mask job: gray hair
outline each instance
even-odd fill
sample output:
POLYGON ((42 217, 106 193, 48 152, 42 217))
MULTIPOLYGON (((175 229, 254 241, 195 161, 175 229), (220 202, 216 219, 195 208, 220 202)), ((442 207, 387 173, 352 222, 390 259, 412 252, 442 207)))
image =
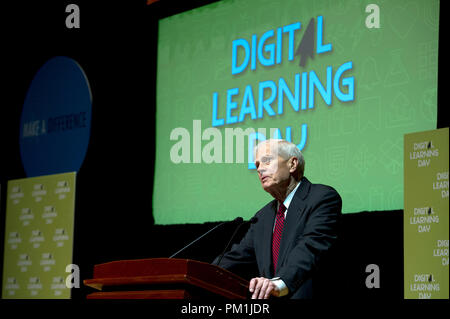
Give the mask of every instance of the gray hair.
POLYGON ((284 159, 288 159, 295 156, 298 160, 297 175, 296 177, 300 178, 304 175, 305 161, 302 153, 294 143, 281 139, 268 139, 256 145, 255 150, 255 155, 258 150, 259 146, 267 143, 276 142, 278 154, 284 159))

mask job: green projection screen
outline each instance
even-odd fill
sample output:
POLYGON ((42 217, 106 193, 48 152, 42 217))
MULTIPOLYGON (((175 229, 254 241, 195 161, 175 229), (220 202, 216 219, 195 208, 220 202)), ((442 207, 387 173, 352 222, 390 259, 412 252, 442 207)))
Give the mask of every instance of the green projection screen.
POLYGON ((370 1, 286 0, 282 1, 238 0, 218 2, 160 20, 159 25, 157 71, 156 152, 153 204, 154 219, 156 224, 194 223, 233 219, 238 216, 248 219, 272 198, 261 189, 250 150, 256 142, 272 137, 288 139, 298 145, 305 157, 305 174, 311 182, 332 185, 343 197, 343 213, 403 209, 403 134, 435 129, 437 120, 437 96, 439 1, 421 0, 370 1))

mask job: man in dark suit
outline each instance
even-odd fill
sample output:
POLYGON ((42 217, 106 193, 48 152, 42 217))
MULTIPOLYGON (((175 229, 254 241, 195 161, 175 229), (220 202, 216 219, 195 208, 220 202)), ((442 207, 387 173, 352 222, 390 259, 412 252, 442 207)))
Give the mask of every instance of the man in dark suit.
POLYGON ((273 296, 297 299, 304 298, 312 298, 313 290, 313 276, 322 259, 337 239, 338 221, 341 214, 342 201, 338 193, 331 187, 319 184, 312 184, 304 175, 304 160, 302 154, 295 144, 282 140, 267 140, 257 146, 255 154, 255 162, 259 178, 263 189, 271 194, 275 199, 264 207, 256 214, 257 222, 251 225, 247 233, 239 244, 235 244, 230 251, 226 253, 220 263, 221 267, 240 274, 243 270, 256 265, 259 276, 251 279, 249 289, 253 299, 266 299, 273 296))

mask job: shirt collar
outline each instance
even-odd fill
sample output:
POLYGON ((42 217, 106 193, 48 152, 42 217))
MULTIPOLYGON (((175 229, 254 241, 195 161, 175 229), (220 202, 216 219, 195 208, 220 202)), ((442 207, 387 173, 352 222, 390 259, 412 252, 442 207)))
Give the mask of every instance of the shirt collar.
POLYGON ((300 185, 301 183, 301 181, 299 181, 295 188, 290 192, 283 203, 286 208, 286 210, 288 209, 291 202, 296 191, 300 185))

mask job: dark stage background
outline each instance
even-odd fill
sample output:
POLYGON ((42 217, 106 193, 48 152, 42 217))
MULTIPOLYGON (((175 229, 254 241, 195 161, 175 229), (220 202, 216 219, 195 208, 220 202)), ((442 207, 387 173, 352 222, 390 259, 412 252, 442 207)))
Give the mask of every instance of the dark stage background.
MULTIPOLYGON (((2 106, 0 110, 1 148, 0 181, 1 185, 0 254, 3 259, 4 232, 6 205, 6 186, 8 180, 26 177, 21 163, 19 145, 19 126, 22 107, 27 89, 37 70, 51 57, 61 55, 75 59, 82 66, 88 77, 93 95, 91 137, 86 158, 77 176, 75 214, 74 263, 80 266, 82 280, 92 278, 93 265, 114 260, 159 257, 167 257, 220 222, 182 225, 153 225, 152 206, 155 118, 155 100, 157 19, 205 4, 213 1, 190 1, 181 6, 175 1, 162 1, 148 6, 145 1, 100 2, 96 1, 62 1, 46 2, 36 1, 2 4, 3 57, 2 62, 2 106), (64 22, 67 15, 64 8, 70 3, 78 4, 81 11, 81 29, 67 29, 64 22), (133 183, 134 188, 122 187, 133 183)), ((343 215, 340 240, 326 269, 322 269, 321 285, 326 287, 329 298, 373 298, 403 300, 403 211, 378 211, 343 215), (368 264, 377 264, 380 269, 380 289, 367 289, 365 283, 367 275, 365 269, 368 264)), ((209 262, 223 250, 234 230, 226 225, 179 256, 209 262)), ((448 117, 443 116, 442 81, 439 81, 439 93, 438 128, 448 126, 448 117)), ((72 298, 82 300, 91 289, 83 286, 79 289, 73 289, 72 298)), ((439 46, 440 57, 446 49, 439 46)), ((244 234, 244 228, 237 239, 244 234)), ((443 62, 440 58, 440 70, 443 62)))

